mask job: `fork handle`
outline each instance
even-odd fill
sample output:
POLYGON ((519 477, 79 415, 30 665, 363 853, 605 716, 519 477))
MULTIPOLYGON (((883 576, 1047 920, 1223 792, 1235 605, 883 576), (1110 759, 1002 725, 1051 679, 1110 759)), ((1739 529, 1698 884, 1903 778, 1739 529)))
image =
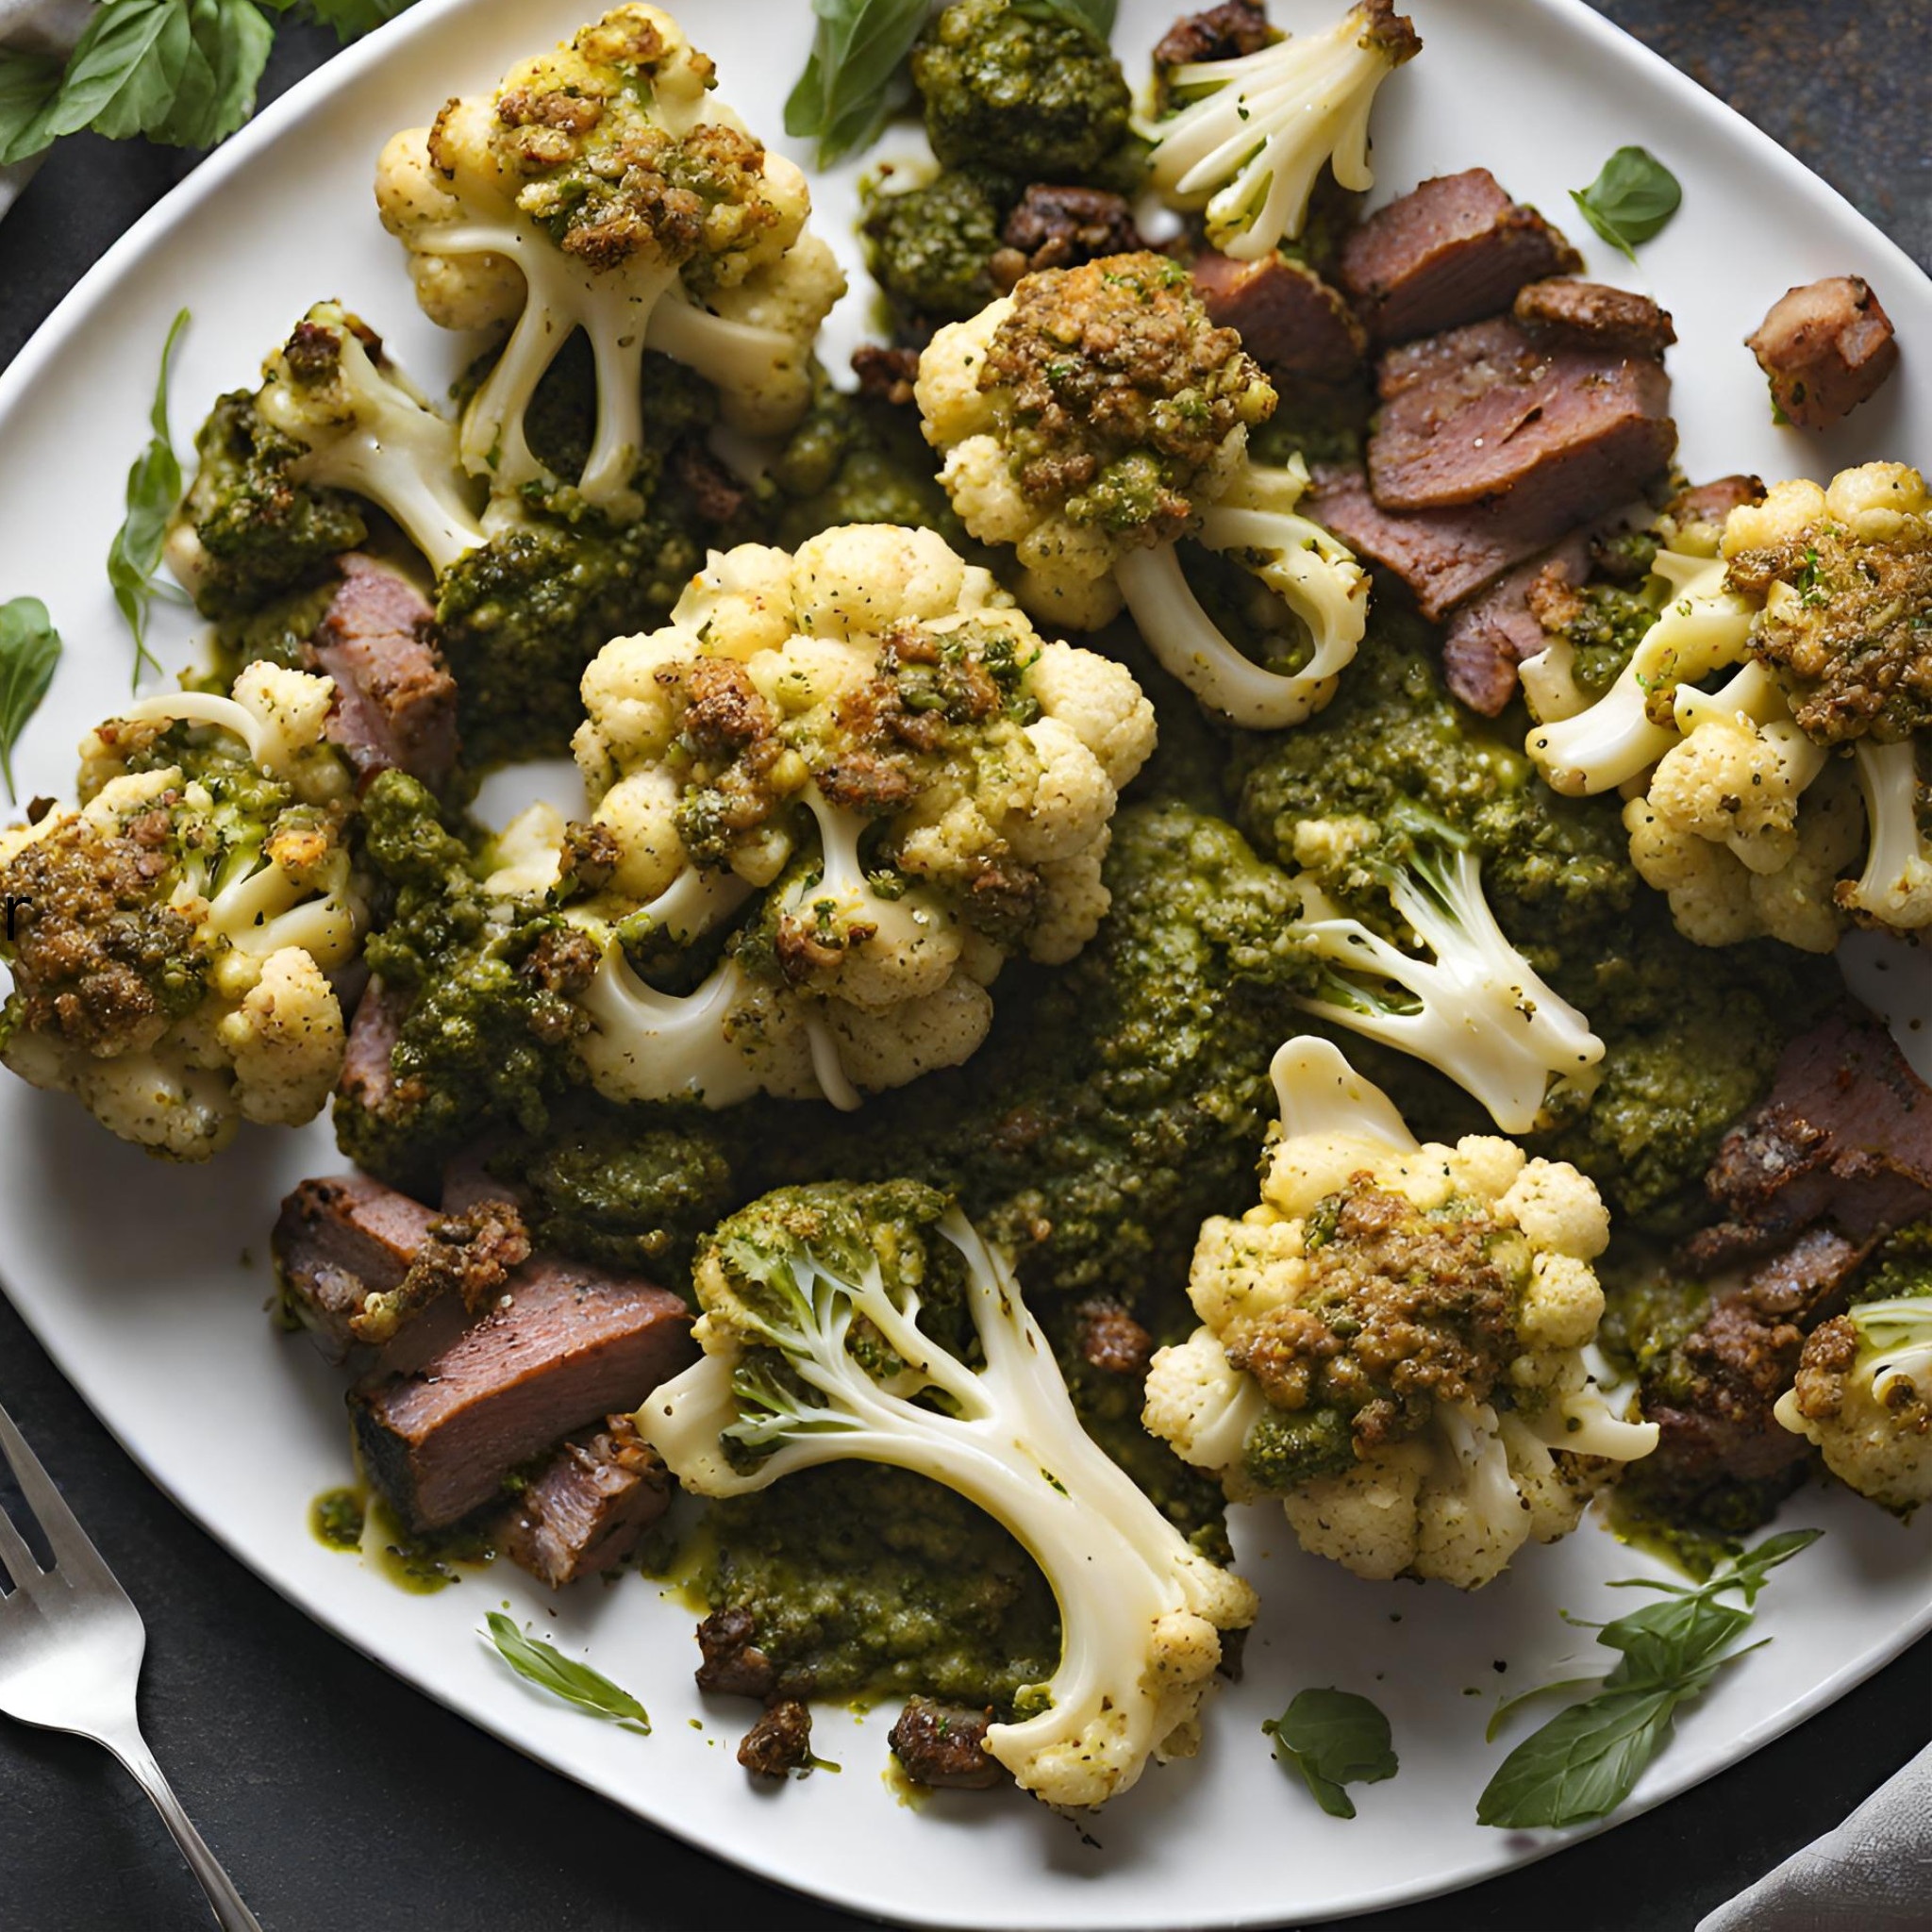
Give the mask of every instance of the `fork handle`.
POLYGON ((261 1927, 186 1813, 138 1729, 101 1740, 146 1792, 206 1894, 221 1932, 263 1932, 261 1927))

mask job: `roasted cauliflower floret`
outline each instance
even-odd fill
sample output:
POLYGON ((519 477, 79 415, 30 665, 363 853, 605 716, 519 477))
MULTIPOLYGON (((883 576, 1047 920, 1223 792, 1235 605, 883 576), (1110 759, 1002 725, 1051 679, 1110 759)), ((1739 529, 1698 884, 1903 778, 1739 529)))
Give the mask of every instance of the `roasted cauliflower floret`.
POLYGON ((1416 1143, 1392 1107, 1327 1043, 1302 1038, 1284 1046, 1274 1063, 1284 1120, 1262 1179, 1262 1202, 1239 1222, 1216 1218, 1203 1225, 1189 1289, 1203 1325, 1188 1342, 1155 1357, 1142 1420, 1189 1461, 1218 1474, 1232 1501, 1277 1495, 1302 1546, 1369 1578, 1438 1577, 1468 1590, 1492 1579, 1526 1540, 1554 1541, 1573 1528, 1609 1463, 1647 1454, 1657 1430, 1615 1420, 1589 1378, 1582 1351, 1594 1339, 1604 1299, 1590 1263, 1607 1244, 1608 1219, 1591 1184, 1568 1164, 1529 1158, 1510 1141, 1472 1136, 1452 1146, 1416 1143))
POLYGON ((1104 625, 1126 603, 1155 655, 1206 704, 1242 724, 1264 728, 1297 723, 1328 700, 1365 627, 1367 580, 1344 546, 1295 510, 1308 478, 1298 459, 1284 469, 1257 468, 1247 458, 1248 432, 1273 413, 1275 392, 1232 331, 1213 326, 1184 269, 1164 256, 1138 253, 1029 275, 976 316, 941 330, 922 357, 916 392, 927 439, 944 454, 941 478, 968 530, 982 541, 1016 550, 1022 602, 1041 618, 1079 630, 1104 625), (1225 636, 1189 586, 1174 546, 1182 538, 1226 557, 1265 589, 1245 648, 1225 636))
POLYGON ((35 1086, 74 1092, 113 1133, 172 1158, 206 1159, 231 1141, 241 1119, 297 1125, 321 1111, 337 1078, 345 1041, 341 1011, 325 974, 354 956, 364 917, 343 839, 349 774, 323 736, 330 681, 258 664, 238 683, 234 699, 184 693, 142 700, 91 735, 83 747, 82 805, 0 837, 0 889, 23 902, 18 933, 5 950, 15 982, 5 1010, 5 1061, 35 1086))
POLYGON ((576 328, 589 334, 597 365, 599 414, 594 441, 576 484, 591 505, 621 511, 643 442, 640 376, 646 341, 717 383, 726 419, 750 431, 781 430, 798 418, 808 401, 810 339, 844 284, 826 249, 802 236, 810 198, 801 171, 750 136, 734 114, 709 95, 713 65, 658 8, 620 6, 551 52, 518 64, 492 93, 450 100, 432 125, 394 136, 378 162, 377 199, 385 225, 408 246, 425 311, 448 327, 514 325, 504 354, 465 411, 459 442, 465 467, 508 491, 547 478, 526 438, 525 418, 538 382, 576 328))
POLYGON ((1932 1498, 1932 1224, 1921 1223, 1893 1235, 1846 1313, 1823 1324, 1808 1336, 1794 1384, 1776 1404, 1777 1421, 1818 1445, 1832 1472, 1859 1493, 1896 1512, 1908 1513, 1932 1498))
MULTIPOLYGON (((1062 962, 1090 939, 1108 903, 1099 876, 1116 796, 1153 749, 1153 709, 1124 670, 1090 653, 1043 641, 985 570, 966 565, 933 531, 851 525, 817 535, 793 554, 751 544, 712 558, 660 632, 613 641, 588 669, 576 750, 608 850, 608 886, 571 914, 583 921, 705 924, 760 894, 712 991, 724 1023, 761 1064, 736 1080, 708 1080, 707 1098, 743 1086, 855 1098, 852 1090, 893 1085, 971 1055, 991 1018, 988 987, 1009 954, 1062 962)), ((592 1008, 611 1040, 628 1037, 619 1008, 659 1001, 613 958, 592 1008)), ((627 1048, 612 1065, 596 1039, 583 1049, 600 1084, 637 1098, 649 1076, 627 1048)))

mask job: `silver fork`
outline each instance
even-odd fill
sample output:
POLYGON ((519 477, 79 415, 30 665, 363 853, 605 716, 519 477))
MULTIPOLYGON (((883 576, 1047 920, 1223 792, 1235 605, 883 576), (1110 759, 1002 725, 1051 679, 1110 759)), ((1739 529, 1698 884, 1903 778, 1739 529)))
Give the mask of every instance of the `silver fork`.
POLYGON ((52 1568, 42 1571, 17 1527, 0 1508, 0 1562, 14 1588, 0 1599, 0 1711, 29 1725, 86 1737, 104 1745, 145 1790, 201 1886, 224 1932, 261 1932, 261 1928, 187 1816, 141 1735, 136 1715, 136 1690, 146 1640, 141 1617, 4 1409, 0 1409, 0 1464, 8 1464, 52 1553, 52 1568))

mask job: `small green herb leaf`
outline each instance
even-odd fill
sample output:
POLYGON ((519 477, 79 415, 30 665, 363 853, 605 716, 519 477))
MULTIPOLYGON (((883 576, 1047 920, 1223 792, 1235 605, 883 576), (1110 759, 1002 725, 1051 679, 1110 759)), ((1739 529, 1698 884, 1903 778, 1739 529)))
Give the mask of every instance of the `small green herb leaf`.
POLYGON ((1398 1764, 1386 1717, 1370 1699, 1328 1687, 1298 1692, 1282 1716, 1264 1724, 1278 1762, 1300 1773, 1321 1807, 1332 1816, 1354 1818, 1357 1807, 1342 1788, 1346 1783, 1381 1781, 1396 1774, 1398 1764))
POLYGON ((172 445, 168 416, 168 382, 172 354, 191 316, 186 308, 176 314, 166 340, 150 416, 152 437, 129 471, 125 492, 126 515, 109 548, 107 569, 115 600, 137 643, 133 683, 137 688, 144 665, 160 668, 146 648, 145 636, 149 608, 158 591, 153 580, 161 559, 168 524, 182 492, 182 474, 172 445))
POLYGON ((1634 246, 1654 238, 1678 209, 1683 193, 1675 175, 1644 148, 1633 145, 1617 149, 1587 190, 1571 191, 1572 198, 1598 234, 1634 261, 1634 246))
POLYGON ((910 83, 902 67, 928 16, 931 0, 812 0, 817 25, 811 57, 786 104, 784 125, 790 136, 816 140, 818 165, 824 166, 871 144, 891 114, 910 97, 910 83))
POLYGON ((51 682, 62 647, 46 608, 39 599, 21 597, 0 606, 0 774, 4 774, 9 799, 17 801, 9 758, 21 732, 39 707, 51 682))
POLYGON ((520 1631, 511 1619, 497 1610, 487 1613, 488 1636, 506 1662, 525 1679, 591 1715, 609 1721, 640 1735, 649 1735, 651 1727, 646 1711, 637 1699, 591 1667, 563 1657, 551 1643, 520 1631))
POLYGON ((1657 1590, 1660 1600, 1597 1627, 1597 1642, 1620 1655, 1595 1693, 1562 1711, 1513 1748, 1477 1800, 1478 1823, 1501 1828, 1562 1827, 1606 1817, 1626 1798, 1641 1773, 1669 1740, 1677 1707, 1702 1693, 1720 1671, 1770 1640, 1735 1649, 1730 1646, 1752 1624, 1756 1599, 1773 1570, 1816 1541, 1821 1532, 1807 1529, 1770 1537, 1716 1571, 1705 1584, 1693 1587, 1643 1578, 1623 1580, 1610 1587, 1657 1590), (1731 1590, 1745 1597, 1744 1607, 1720 1601, 1731 1590))
POLYGON ((274 29, 251 0, 189 0, 190 47, 175 95, 163 120, 142 130, 157 142, 182 147, 211 147, 242 126, 254 112, 258 84, 273 43, 274 29))
POLYGON ((42 150, 54 138, 44 127, 60 88, 63 64, 57 57, 15 50, 0 50, 0 166, 24 159, 42 150))
POLYGON ((308 0, 308 9, 320 22, 333 29, 341 42, 346 44, 375 30, 408 9, 411 0, 308 0))
POLYGON ((1037 21, 1063 23, 1080 27, 1103 43, 1111 37, 1117 11, 1117 0, 1012 0, 1010 11, 1037 21))

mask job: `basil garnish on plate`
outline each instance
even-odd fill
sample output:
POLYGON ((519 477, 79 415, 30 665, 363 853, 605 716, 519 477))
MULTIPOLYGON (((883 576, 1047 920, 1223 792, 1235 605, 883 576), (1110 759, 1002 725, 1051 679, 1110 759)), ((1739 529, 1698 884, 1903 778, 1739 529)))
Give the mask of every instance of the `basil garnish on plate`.
POLYGON ((1262 1729, 1271 1736, 1277 1762, 1299 1773, 1322 1808, 1334 1817, 1354 1818, 1357 1808, 1342 1787, 1349 1783, 1380 1781, 1393 1776, 1399 1768, 1387 1718, 1372 1701, 1356 1693, 1326 1688, 1299 1691, 1281 1717, 1265 1723, 1262 1729))
POLYGON ((635 1697, 586 1664, 568 1659, 548 1641, 526 1635, 503 1612, 487 1612, 488 1637, 500 1656, 521 1677, 578 1708, 640 1735, 650 1735, 651 1726, 645 1708, 635 1697))
MULTIPOLYGON (((1619 1580, 1608 1587, 1657 1590, 1664 1599, 1598 1626, 1567 1620, 1597 1630, 1596 1641, 1621 1655, 1593 1695, 1565 1709, 1514 1747, 1478 1799, 1477 1822, 1499 1828, 1562 1827, 1604 1818, 1624 1802, 1642 1772, 1669 1740, 1677 1707, 1702 1693, 1722 1669, 1769 1641, 1730 1648, 1753 1622, 1756 1599, 1771 1570, 1810 1545, 1823 1532, 1807 1529, 1772 1536, 1695 1587, 1648 1577, 1619 1580), (1743 1595, 1742 1607, 1720 1600, 1731 1590, 1743 1595)), ((1506 1708, 1544 1693, 1533 1690, 1506 1708)))
POLYGON ((132 684, 138 687, 143 666, 160 667, 144 643, 148 613, 158 591, 154 579, 160 563, 168 524, 182 492, 182 472, 173 447, 168 416, 169 369, 175 345, 191 316, 186 308, 176 314, 164 343, 156 391, 150 412, 151 438, 128 473, 125 492, 126 515, 110 546, 106 568, 115 599, 137 644, 132 684))
POLYGON ((1634 261, 1636 245, 1653 239, 1666 225, 1681 204, 1682 188, 1671 171, 1641 145, 1618 148, 1587 189, 1571 191, 1572 197, 1595 231, 1634 261))
POLYGON ((9 800, 17 800, 9 758, 22 730, 37 709, 48 688, 63 646, 44 604, 33 597, 19 597, 0 606, 0 774, 4 774, 9 800))
POLYGON ((817 25, 811 56, 786 103, 784 125, 788 135, 817 140, 817 164, 824 167, 872 143, 890 116, 910 99, 911 88, 903 65, 927 18, 931 0, 812 0, 817 25))

